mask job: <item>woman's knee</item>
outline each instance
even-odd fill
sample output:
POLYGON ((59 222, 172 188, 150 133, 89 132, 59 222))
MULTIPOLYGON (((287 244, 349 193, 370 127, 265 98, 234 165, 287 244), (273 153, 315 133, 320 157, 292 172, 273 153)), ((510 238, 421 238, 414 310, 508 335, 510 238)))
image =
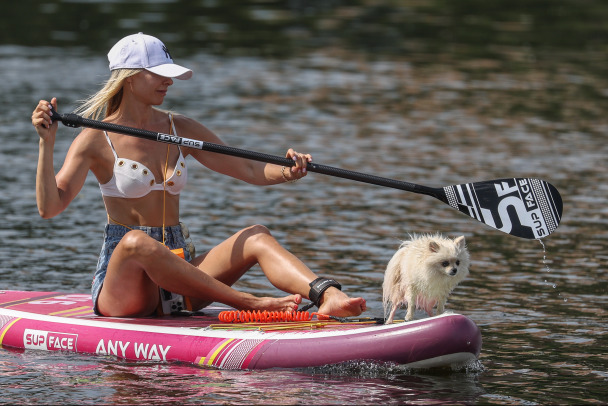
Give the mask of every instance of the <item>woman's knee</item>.
POLYGON ((155 240, 142 231, 137 230, 130 231, 124 236, 119 244, 121 249, 129 256, 144 255, 146 256, 155 254, 153 253, 159 248, 160 244, 155 240))
POLYGON ((259 225, 254 225, 244 229, 243 233, 246 237, 248 242, 257 243, 263 243, 267 241, 274 241, 274 237, 272 235, 270 231, 266 226, 257 224, 259 225))
POLYGON ((260 225, 254 225, 242 230, 239 234, 235 243, 235 247, 240 247, 250 253, 257 252, 261 250, 266 250, 271 246, 277 243, 267 227, 260 225))

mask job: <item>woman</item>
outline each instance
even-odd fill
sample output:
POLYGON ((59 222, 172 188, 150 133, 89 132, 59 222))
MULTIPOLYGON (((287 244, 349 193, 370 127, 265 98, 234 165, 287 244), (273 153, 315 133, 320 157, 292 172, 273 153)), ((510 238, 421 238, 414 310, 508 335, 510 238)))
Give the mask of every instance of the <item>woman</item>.
MULTIPOLYGON (((312 157, 289 149, 286 156, 294 160, 296 166, 288 168, 161 143, 93 129, 84 129, 73 141, 60 171, 55 175, 53 164, 53 152, 58 124, 51 121, 51 105, 57 110, 57 99, 41 100, 32 115, 32 122, 39 136, 39 158, 36 182, 36 196, 40 215, 44 218, 54 217, 66 208, 82 188, 89 169, 99 182, 108 217, 102 250, 92 286, 92 293, 95 313, 106 316, 147 316, 159 311, 164 314, 183 307, 199 309, 215 301, 240 309, 295 311, 305 296, 318 305, 320 313, 338 316, 358 315, 366 309, 365 299, 348 297, 334 280, 318 277, 297 258, 281 246, 264 226, 256 225, 243 229, 202 255, 192 258, 186 247, 179 222, 179 193, 185 184, 187 175, 186 156, 190 156, 212 170, 257 185, 269 185, 298 180, 306 175, 306 165, 312 157), (232 285, 254 264, 259 264, 271 283, 290 295, 281 298, 259 297, 232 289, 232 285)), ((184 116, 169 114, 153 107, 161 105, 174 78, 185 80, 192 76, 190 69, 174 64, 167 48, 156 38, 140 33, 124 37, 109 51, 111 77, 100 91, 83 104, 80 111, 83 116, 97 119, 101 117, 107 122, 216 143, 223 143, 215 134, 199 123, 184 116)))

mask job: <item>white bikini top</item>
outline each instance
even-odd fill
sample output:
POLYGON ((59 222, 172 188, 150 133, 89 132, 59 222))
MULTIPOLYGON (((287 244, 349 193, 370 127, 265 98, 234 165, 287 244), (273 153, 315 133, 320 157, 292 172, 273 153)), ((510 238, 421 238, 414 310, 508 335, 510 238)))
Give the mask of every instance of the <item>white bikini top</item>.
MULTIPOLYGON (((115 161, 113 169, 113 177, 106 184, 100 184, 102 196, 128 198, 139 198, 145 196, 153 191, 161 191, 165 190, 171 194, 176 195, 183 189, 187 181, 187 171, 186 162, 181 150, 178 145, 179 152, 179 156, 172 175, 167 179, 165 188, 163 188, 163 183, 157 183, 153 174, 146 166, 138 162, 125 158, 119 158, 107 133, 103 131, 115 157, 115 161)), ((171 119, 172 124, 173 134, 176 134, 175 127, 171 119)))

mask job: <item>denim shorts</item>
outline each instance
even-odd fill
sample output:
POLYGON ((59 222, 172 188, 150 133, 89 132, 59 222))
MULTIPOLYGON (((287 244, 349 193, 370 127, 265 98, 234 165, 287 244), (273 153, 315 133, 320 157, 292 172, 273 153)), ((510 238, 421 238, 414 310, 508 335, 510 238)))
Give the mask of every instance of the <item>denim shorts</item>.
MULTIPOLYGON (((162 242, 162 227, 131 226, 131 229, 120 225, 112 224, 106 224, 104 234, 104 241, 92 283, 92 293, 93 309, 96 314, 100 314, 97 307, 97 301, 106 275, 107 269, 112 253, 122 238, 132 229, 142 231, 156 240, 162 242)), ((191 262, 190 252, 186 249, 186 243, 180 225, 173 226, 165 227, 165 244, 171 249, 184 248, 185 261, 191 262)))

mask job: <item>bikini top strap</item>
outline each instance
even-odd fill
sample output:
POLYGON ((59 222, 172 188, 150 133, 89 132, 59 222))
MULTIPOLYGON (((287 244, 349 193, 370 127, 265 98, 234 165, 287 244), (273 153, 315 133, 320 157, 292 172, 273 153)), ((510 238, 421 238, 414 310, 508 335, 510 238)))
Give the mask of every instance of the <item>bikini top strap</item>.
MULTIPOLYGON (((171 128, 170 129, 170 134, 168 135, 177 135, 177 134, 174 121, 173 119, 173 115, 170 113, 168 113, 168 114, 170 121, 171 128)), ((182 154, 181 148, 178 144, 177 146, 181 156, 182 154)))
POLYGON ((104 129, 104 133, 107 141, 108 142, 115 157, 115 159, 118 159, 117 154, 109 137, 107 132, 104 129))
POLYGON ((170 121, 171 127, 171 131, 170 135, 177 135, 176 133, 175 124, 173 119, 173 115, 170 113, 168 113, 168 114, 170 121))

